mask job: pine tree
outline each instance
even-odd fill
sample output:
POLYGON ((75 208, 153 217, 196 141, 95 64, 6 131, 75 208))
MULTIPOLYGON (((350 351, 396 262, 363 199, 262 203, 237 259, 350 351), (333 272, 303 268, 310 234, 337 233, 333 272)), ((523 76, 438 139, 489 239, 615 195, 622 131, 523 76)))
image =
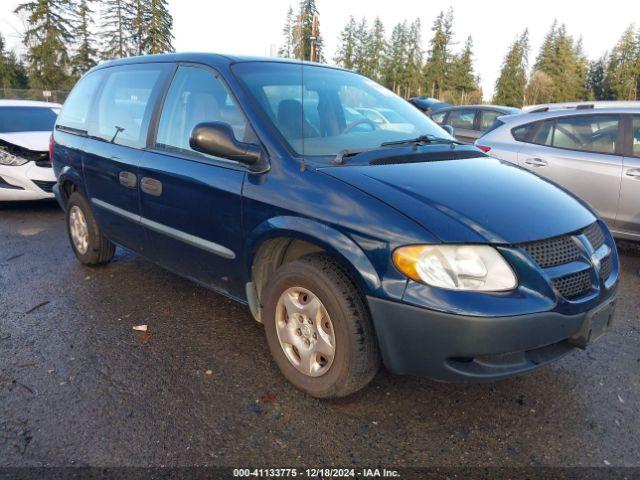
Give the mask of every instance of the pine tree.
POLYGON ((104 20, 101 26, 102 30, 103 45, 102 50, 102 58, 106 59, 121 58, 126 57, 132 54, 132 48, 130 40, 130 30, 132 23, 132 12, 128 0, 104 0, 102 11, 102 16, 104 20))
POLYGON ((500 74, 496 82, 494 99, 492 103, 503 105, 517 107, 521 107, 524 103, 527 81, 528 57, 529 50, 528 29, 523 34, 512 43, 503 62, 500 74))
MULTIPOLYGON (((311 60, 311 49, 313 33, 313 17, 319 14, 314 0, 301 0, 299 6, 299 14, 296 20, 296 24, 294 30, 294 57, 303 60, 311 60)), ((315 40, 318 57, 316 60, 323 61, 323 44, 319 26, 318 27, 318 34, 315 40)))
POLYGON ((296 20, 292 7, 288 8, 285 24, 283 28, 283 44, 278 51, 278 56, 285 58, 294 58, 294 31, 296 20))
POLYGON ((334 58, 334 62, 338 65, 346 69, 353 69, 356 63, 355 59, 356 49, 356 35, 357 25, 353 16, 350 16, 348 21, 341 33, 337 52, 334 58))
POLYGON ((22 89, 27 88, 28 82, 24 66, 18 61, 14 51, 7 51, 5 44, 4 38, 0 33, 0 88, 7 89, 22 89))
POLYGON ((369 59, 367 59, 369 39, 369 33, 366 18, 363 17, 357 25, 355 32, 354 64, 356 72, 363 74, 367 71, 369 59))
POLYGON ((620 39, 611 52, 606 69, 605 89, 614 99, 623 100, 636 100, 640 95, 640 42, 637 42, 633 26, 629 26, 625 31, 620 39))
POLYGON ((439 98, 449 87, 447 82, 451 57, 450 49, 452 44, 453 34, 453 10, 450 9, 447 13, 441 12, 436 19, 432 28, 433 36, 430 42, 430 48, 428 57, 425 65, 424 78, 426 92, 433 97, 439 98))
POLYGON ((386 53, 389 47, 385 35, 385 29, 383 24, 379 17, 376 17, 370 30, 368 37, 366 48, 366 56, 367 62, 366 67, 362 73, 367 76, 379 82, 383 81, 384 73, 384 69, 386 61, 386 53))
POLYGON ((92 0, 80 0, 76 6, 74 23, 77 46, 75 53, 71 59, 72 72, 76 79, 96 65, 97 50, 94 46, 93 36, 91 30, 93 12, 91 8, 92 0))
POLYGON ((145 41, 149 33, 150 14, 149 9, 148 0, 128 0, 129 2, 128 8, 131 24, 131 32, 129 38, 129 42, 131 46, 131 52, 135 55, 144 55, 145 41))
POLYGON ((69 54, 67 48, 72 39, 70 31, 70 0, 33 0, 19 5, 14 13, 26 15, 28 27, 23 36, 23 42, 26 48, 26 60, 30 86, 34 88, 53 89, 62 89, 69 86, 69 54))
POLYGON ((454 58, 451 68, 450 83, 454 93, 454 99, 456 103, 471 103, 481 98, 479 92, 478 79, 473 70, 473 42, 471 37, 469 36, 466 41, 462 52, 454 58))
POLYGON ((142 42, 142 46, 141 50, 146 54, 154 54, 165 53, 175 51, 172 45, 173 37, 172 31, 173 23, 173 19, 168 10, 166 0, 146 0, 145 13, 147 20, 147 29, 146 34, 142 42))
POLYGON ((536 88, 538 101, 543 102, 558 102, 583 100, 587 95, 587 83, 588 63, 583 51, 581 41, 575 41, 566 31, 565 25, 559 26, 555 20, 545 38, 534 66, 534 72, 540 72, 545 74, 543 82, 538 81, 538 87, 544 84, 544 89, 536 88), (550 79, 550 84, 546 81, 550 79))
POLYGON ((393 28, 388 48, 384 70, 384 82, 387 87, 397 93, 400 93, 403 83, 404 77, 403 73, 406 67, 407 55, 406 57, 408 34, 408 30, 406 21, 398 24, 393 28))
POLYGON ((598 59, 590 62, 589 65, 587 77, 588 98, 594 100, 607 100, 609 97, 605 84, 606 73, 606 69, 608 62, 607 54, 606 53, 598 59))
POLYGON ((411 24, 407 33, 406 52, 406 64, 404 74, 404 95, 408 97, 414 94, 419 94, 421 90, 423 62, 423 57, 421 33, 422 28, 420 19, 416 18, 411 24))

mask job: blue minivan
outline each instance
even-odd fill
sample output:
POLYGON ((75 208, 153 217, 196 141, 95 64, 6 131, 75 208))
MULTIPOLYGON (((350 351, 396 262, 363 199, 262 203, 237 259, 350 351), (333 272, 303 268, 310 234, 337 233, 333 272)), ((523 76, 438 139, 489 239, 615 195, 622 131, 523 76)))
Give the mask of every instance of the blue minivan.
POLYGON ((471 145, 463 145, 404 100, 366 77, 336 68, 293 61, 204 54, 173 54, 124 59, 101 64, 82 77, 65 103, 52 136, 51 151, 57 182, 54 191, 65 212, 71 245, 80 262, 93 267, 110 261, 118 244, 178 274, 248 305, 255 319, 264 324, 268 346, 283 375, 301 390, 320 398, 345 396, 367 385, 383 363, 391 372, 426 376, 443 381, 489 381, 527 372, 585 346, 606 332, 613 317, 619 265, 616 248, 609 230, 588 205, 559 187, 516 166, 493 159, 471 145), (372 120, 374 112, 393 112, 384 123, 372 120))

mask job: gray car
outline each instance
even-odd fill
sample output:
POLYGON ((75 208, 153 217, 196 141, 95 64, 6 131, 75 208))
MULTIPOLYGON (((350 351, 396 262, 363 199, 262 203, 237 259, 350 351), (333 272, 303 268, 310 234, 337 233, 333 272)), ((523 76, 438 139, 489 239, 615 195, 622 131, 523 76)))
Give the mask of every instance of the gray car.
POLYGON ((491 130, 475 142, 477 146, 494 157, 517 164, 570 190, 597 210, 610 227, 615 237, 640 241, 640 108, 619 107, 595 108, 588 106, 580 106, 574 109, 552 110, 542 112, 500 117, 491 130))
POLYGON ((483 133, 492 127, 496 119, 504 115, 512 115, 521 113, 521 110, 516 108, 496 105, 462 105, 440 109, 430 114, 431 118, 437 123, 442 126, 449 125, 453 128, 455 137, 462 142, 472 143, 478 139, 483 133))

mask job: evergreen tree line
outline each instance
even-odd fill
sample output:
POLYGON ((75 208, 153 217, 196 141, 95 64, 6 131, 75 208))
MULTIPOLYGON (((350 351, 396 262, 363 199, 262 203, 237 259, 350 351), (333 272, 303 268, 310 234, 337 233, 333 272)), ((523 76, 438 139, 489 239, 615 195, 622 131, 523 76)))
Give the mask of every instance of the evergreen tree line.
MULTIPOLYGON (((426 95, 455 103, 476 103, 483 99, 478 77, 473 68, 473 41, 469 36, 457 53, 455 49, 453 10, 438 14, 431 28, 431 37, 426 48, 423 47, 421 20, 405 21, 395 25, 388 36, 381 20, 377 16, 370 25, 365 18, 358 19, 350 17, 340 34, 337 49, 333 61, 338 65, 365 75, 381 83, 402 96, 426 95)), ((495 86, 493 103, 519 107, 526 104, 588 100, 640 100, 640 31, 631 26, 627 29, 612 50, 598 59, 590 61, 583 50, 582 41, 571 36, 565 26, 554 21, 545 38, 534 63, 529 65, 530 46, 528 30, 519 35, 509 47, 502 63, 500 74, 495 86)), ((309 29, 302 29, 318 12, 314 0, 302 0, 297 15, 290 7, 283 32, 284 40, 278 54, 283 57, 308 60, 309 29)))
POLYGON ((168 10, 166 0, 33 0, 19 5, 14 12, 25 19, 27 27, 23 35, 25 54, 21 59, 12 51, 6 50, 4 40, 0 34, 0 88, 30 88, 48 90, 69 90, 80 76, 95 65, 98 61, 135 55, 161 53, 173 51, 172 17, 168 10))
POLYGON ((278 56, 285 58, 295 58, 305 60, 311 60, 311 46, 314 41, 316 45, 317 56, 316 61, 324 62, 323 42, 319 27, 316 36, 313 35, 313 18, 318 15, 318 10, 314 0, 301 0, 298 5, 297 11, 295 13, 293 7, 289 7, 283 29, 283 42, 278 51, 278 56))
POLYGON ((455 42, 453 29, 454 19, 453 11, 449 10, 438 15, 431 28, 432 33, 427 48, 423 48, 423 30, 421 20, 417 18, 410 23, 406 20, 394 26, 389 36, 386 35, 385 26, 377 16, 369 27, 366 18, 357 20, 351 16, 340 35, 337 51, 333 60, 338 65, 365 75, 383 84, 398 94, 407 97, 415 95, 427 95, 446 101, 456 103, 472 103, 481 102, 482 92, 479 85, 479 77, 475 74, 473 66, 473 42, 471 37, 467 38, 459 52, 454 51, 455 42))
POLYGON ((612 50, 598 59, 590 61, 584 53, 581 40, 575 39, 567 33, 565 26, 554 22, 545 37, 542 45, 533 65, 529 68, 529 37, 527 31, 520 35, 510 46, 502 64, 501 72, 497 80, 493 102, 517 107, 527 104, 589 100, 640 100, 640 28, 637 32, 633 26, 628 27, 612 50))

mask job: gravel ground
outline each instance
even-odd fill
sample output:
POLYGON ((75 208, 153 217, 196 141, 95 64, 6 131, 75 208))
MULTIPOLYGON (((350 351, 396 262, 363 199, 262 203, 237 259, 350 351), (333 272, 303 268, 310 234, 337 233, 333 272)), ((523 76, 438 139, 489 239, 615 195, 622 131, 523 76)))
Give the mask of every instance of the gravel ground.
POLYGON ((65 234, 63 213, 52 203, 0 206, 0 466, 150 466, 223 465, 335 466, 382 464, 404 466, 524 466, 640 466, 639 434, 640 430, 640 252, 631 246, 624 247, 616 324, 599 342, 530 375, 484 385, 450 385, 419 378, 393 376, 383 371, 364 391, 340 401, 318 401, 297 391, 282 378, 268 353, 262 327, 251 319, 248 309, 119 249, 114 262, 101 269, 86 269, 76 261, 65 234), (148 324, 151 336, 132 331, 132 325, 148 324))

